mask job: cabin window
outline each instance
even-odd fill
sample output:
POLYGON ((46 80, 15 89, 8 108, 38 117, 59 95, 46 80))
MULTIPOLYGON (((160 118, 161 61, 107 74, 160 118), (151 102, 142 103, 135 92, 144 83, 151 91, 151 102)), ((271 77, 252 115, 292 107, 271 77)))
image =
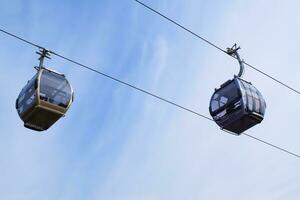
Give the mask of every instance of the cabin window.
POLYGON ((40 99, 61 107, 67 108, 68 105, 71 99, 72 94, 71 93, 71 88, 68 82, 64 76, 51 72, 44 70, 41 77, 40 84, 40 99))
POLYGON ((35 91, 36 93, 35 83, 37 75, 36 77, 36 75, 29 81, 28 81, 27 85, 23 88, 18 98, 18 112, 21 114, 25 112, 30 108, 36 103, 36 98, 35 91))
POLYGON ((231 82, 231 83, 227 85, 223 88, 219 89, 214 95, 211 102, 211 108, 212 112, 213 112, 226 106, 232 103, 240 96, 237 88, 234 82, 231 82))

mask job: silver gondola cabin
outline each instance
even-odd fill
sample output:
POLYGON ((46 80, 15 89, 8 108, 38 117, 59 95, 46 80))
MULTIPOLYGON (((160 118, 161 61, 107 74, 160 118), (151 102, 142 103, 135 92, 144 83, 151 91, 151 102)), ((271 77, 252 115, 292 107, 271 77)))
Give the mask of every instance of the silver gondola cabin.
POLYGON ((42 131, 46 130, 50 127, 66 113, 73 101, 73 92, 72 88, 70 84, 64 75, 51 70, 47 69, 43 67, 43 60, 46 56, 48 58, 49 54, 47 50, 43 49, 38 53, 41 55, 40 60, 40 66, 36 69, 38 70, 36 74, 26 85, 22 90, 19 95, 16 101, 16 108, 18 113, 20 117, 23 121, 25 127, 34 130, 38 131, 42 131))

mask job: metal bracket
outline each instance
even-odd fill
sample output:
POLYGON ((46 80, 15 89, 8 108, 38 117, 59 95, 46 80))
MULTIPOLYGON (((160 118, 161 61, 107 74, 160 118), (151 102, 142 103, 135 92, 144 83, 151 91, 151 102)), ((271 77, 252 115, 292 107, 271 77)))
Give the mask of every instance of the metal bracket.
POLYGON ((51 59, 50 55, 51 57, 50 51, 44 48, 40 48, 39 51, 35 52, 39 55, 40 55, 39 59, 40 63, 39 61, 39 66, 37 67, 33 67, 38 71, 45 67, 43 67, 45 57, 46 58, 51 59))
POLYGON ((234 44, 231 48, 227 48, 227 54, 237 59, 239 63, 240 67, 240 70, 237 76, 237 77, 241 78, 243 76, 245 67, 244 66, 244 60, 241 59, 238 53, 238 50, 242 48, 238 47, 237 48, 237 44, 234 44))

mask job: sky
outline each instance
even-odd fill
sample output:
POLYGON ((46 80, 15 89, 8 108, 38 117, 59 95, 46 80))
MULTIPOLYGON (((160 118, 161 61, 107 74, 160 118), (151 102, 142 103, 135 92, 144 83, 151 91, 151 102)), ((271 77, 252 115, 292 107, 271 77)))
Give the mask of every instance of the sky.
MULTIPOLYGON (((54 56, 45 62, 46 66, 66 75, 75 90, 75 101, 66 115, 46 132, 38 133, 24 128, 15 109, 15 101, 22 88, 35 73, 34 66, 38 65, 36 49, 0 33, 0 85, 1 89, 0 120, 0 198, 7 200, 53 200, 96 200, 103 199, 107 200, 220 199, 241 199, 246 200, 273 199, 300 199, 300 184, 299 159, 244 136, 235 136, 222 132, 217 125, 139 92, 100 76, 54 56)), ((236 61, 142 7, 132 0, 43 1, 2 0, 0 10, 0 27, 68 57, 208 116, 208 104, 214 89, 238 72, 239 67, 236 61)), ((244 60, 300 90, 298 59, 298 49, 300 30, 299 2, 295 0, 282 1, 278 0, 213 1, 191 0, 142 0, 144 2, 225 49, 236 43, 242 47, 240 53, 244 60)), ((251 129, 247 133, 296 153, 300 153, 298 128, 299 96, 247 67, 244 77, 260 90, 267 103, 267 109, 264 121, 251 129)))

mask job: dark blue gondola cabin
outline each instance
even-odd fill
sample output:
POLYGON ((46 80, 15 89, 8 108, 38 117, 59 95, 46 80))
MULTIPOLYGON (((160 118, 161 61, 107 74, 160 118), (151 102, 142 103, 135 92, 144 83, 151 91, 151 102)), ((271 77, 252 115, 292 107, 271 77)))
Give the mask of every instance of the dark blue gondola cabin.
POLYGON ((221 85, 221 86, 218 90, 217 88, 211 98, 209 110, 211 115, 213 119, 220 127, 222 129, 229 131, 234 134, 239 135, 248 129, 258 124, 263 120, 266 108, 266 104, 264 99, 261 94, 251 83, 244 80, 236 76, 234 79, 228 81, 221 85))

